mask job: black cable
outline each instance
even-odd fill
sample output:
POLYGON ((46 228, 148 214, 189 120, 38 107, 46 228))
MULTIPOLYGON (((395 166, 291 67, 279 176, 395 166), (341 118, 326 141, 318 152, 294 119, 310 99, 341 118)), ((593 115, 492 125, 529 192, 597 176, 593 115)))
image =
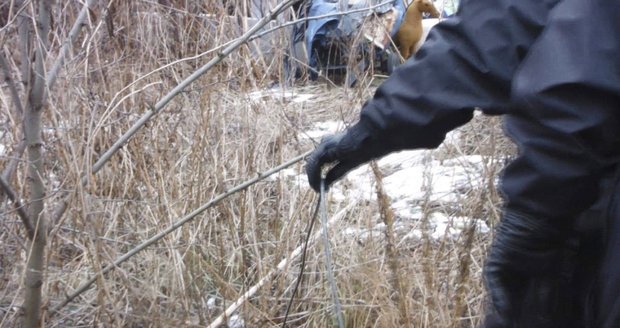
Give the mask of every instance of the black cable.
POLYGON ((297 291, 303 276, 305 267, 307 249, 313 228, 315 222, 317 217, 321 202, 321 198, 319 197, 313 214, 311 220, 306 236, 303 249, 300 267, 300 271, 294 288, 290 299, 289 300, 281 328, 285 328, 289 314, 291 308, 297 291))

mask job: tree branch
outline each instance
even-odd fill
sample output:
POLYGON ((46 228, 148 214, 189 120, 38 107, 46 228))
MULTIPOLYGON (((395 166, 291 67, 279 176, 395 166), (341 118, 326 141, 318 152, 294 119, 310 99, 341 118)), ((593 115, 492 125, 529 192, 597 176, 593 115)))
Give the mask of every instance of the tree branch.
POLYGON ((4 30, 8 28, 15 20, 17 20, 22 11, 24 11, 26 8, 28 4, 28 1, 22 1, 24 2, 20 4, 20 8, 18 8, 15 12, 12 17, 7 17, 8 19, 5 25, 1 28, 0 29, 0 33, 4 32, 4 30))
MULTIPOLYGON (((5 48, 0 53, 0 69, 2 69, 4 76, 4 81, 7 83, 15 109, 15 121, 21 121, 23 118, 24 110, 16 85, 12 76, 11 70, 8 62, 5 48)), ((1 175, 1 176, 7 183, 11 181, 12 176, 25 149, 26 143, 23 139, 14 150, 10 160, 6 165, 1 175)))
POLYGON ((14 106, 17 112, 17 116, 21 118, 24 112, 22 102, 21 102, 17 88, 13 80, 11 72, 5 53, 4 49, 0 53, 0 68, 2 69, 4 76, 4 80, 7 84, 13 101, 14 106))
POLYGON ((89 9, 96 3, 96 0, 87 0, 81 10, 69 33, 68 38, 64 41, 57 57, 51 69, 49 70, 47 78, 47 84, 48 90, 52 89, 57 77, 60 70, 69 52, 71 46, 77 37, 80 30, 85 20, 88 16, 89 9))
POLYGON ((4 179, 4 178, 0 176, 0 186, 4 192, 13 204, 17 213, 25 227, 27 231, 29 239, 33 240, 35 230, 31 223, 32 222, 29 217, 19 199, 8 183, 4 179))
POLYGON ((8 183, 12 180, 12 177, 22 156, 25 150, 26 146, 26 141, 22 140, 14 150, 10 157, 10 159, 6 165, 0 176, 8 183))

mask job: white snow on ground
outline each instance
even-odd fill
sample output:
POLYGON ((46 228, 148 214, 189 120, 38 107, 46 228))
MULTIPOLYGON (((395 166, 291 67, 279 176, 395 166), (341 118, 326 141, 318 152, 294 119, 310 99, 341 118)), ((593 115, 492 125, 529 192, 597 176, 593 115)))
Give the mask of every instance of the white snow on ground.
POLYGON ((265 98, 285 100, 295 102, 297 103, 302 102, 311 102, 316 95, 303 93, 294 93, 296 92, 282 90, 281 88, 273 88, 268 90, 261 90, 249 93, 248 96, 250 100, 257 101, 261 100, 265 98))
POLYGON ((245 327, 245 323, 243 318, 239 315, 237 314, 233 314, 228 320, 227 324, 229 328, 243 328, 245 327))
POLYGON ((309 138, 316 140, 320 140, 321 137, 330 134, 336 133, 344 129, 344 124, 340 122, 330 121, 325 122, 321 122, 314 125, 314 128, 300 135, 300 138, 304 139, 309 138))
MULTIPOLYGON (((384 175, 383 182, 385 191, 391 201, 390 205, 396 215, 395 230, 403 233, 404 237, 401 242, 409 238, 418 238, 422 237, 421 222, 423 215, 421 207, 427 197, 430 202, 458 208, 460 199, 463 195, 460 191, 471 189, 482 181, 482 158, 476 155, 462 156, 441 161, 433 159, 431 150, 415 150, 397 152, 384 157, 377 162, 384 175)), ((329 191, 332 201, 347 203, 354 199, 358 199, 374 201, 376 199, 374 175, 368 165, 363 165, 348 174, 341 180, 333 184, 329 191)), ((436 239, 456 236, 474 220, 480 232, 485 233, 490 230, 484 221, 471 218, 448 216, 440 212, 433 212, 428 219, 429 236, 436 239)), ((311 136, 319 141, 321 136, 337 132, 342 130, 342 124, 337 122, 322 122, 316 124, 313 129, 302 134, 300 138, 311 136)), ((363 240, 370 234, 382 233, 385 224, 379 223, 369 231, 354 227, 346 228, 343 233, 363 240)), ((309 187, 305 173, 290 168, 281 172, 281 177, 288 177, 303 187, 309 187)), ((448 142, 458 139, 458 132, 453 132, 446 137, 448 142)))

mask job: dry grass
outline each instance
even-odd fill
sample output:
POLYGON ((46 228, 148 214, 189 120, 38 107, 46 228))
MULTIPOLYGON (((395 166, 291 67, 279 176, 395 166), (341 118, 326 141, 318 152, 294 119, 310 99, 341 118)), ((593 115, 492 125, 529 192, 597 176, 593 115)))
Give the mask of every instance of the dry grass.
MULTIPOLYGON (((353 122, 363 101, 372 93, 373 75, 367 75, 355 89, 336 87, 328 83, 305 83, 289 90, 316 95, 309 102, 294 102, 287 98, 251 98, 248 92, 267 88, 284 75, 282 62, 286 41, 284 32, 273 38, 273 53, 256 56, 245 46, 179 95, 95 175, 88 174, 92 164, 161 96, 215 55, 196 56, 239 35, 241 31, 219 22, 226 8, 213 4, 201 6, 170 0, 173 10, 149 1, 118 1, 108 21, 100 8, 91 16, 86 35, 79 40, 51 95, 45 117, 46 180, 48 191, 45 214, 48 218, 65 193, 70 195, 68 209, 58 222, 52 221, 44 289, 46 308, 50 309, 87 278, 136 245, 225 190, 314 147, 299 135, 318 121, 335 119, 353 122), (187 57, 196 57, 163 68, 167 64, 187 57), (78 183, 83 174, 89 178, 85 186, 78 183)), ((232 196, 105 276, 100 276, 95 286, 46 321, 47 327, 136 327, 205 326, 300 244, 316 200, 314 193, 283 175, 262 182, 232 196)), ((388 260, 385 235, 379 231, 362 240, 338 232, 349 226, 372 229, 380 220, 378 204, 372 202, 356 205, 331 228, 333 260, 347 327, 402 327, 404 322, 413 327, 474 327, 480 320, 482 302, 481 267, 489 237, 470 229, 457 238, 405 240, 402 231, 395 231, 395 246, 388 260), (402 292, 394 298, 392 278, 397 271, 402 292)), ((436 210, 452 215, 496 220, 499 198, 495 189, 495 177, 510 149, 502 138, 498 120, 479 117, 463 132, 460 140, 432 154, 438 159, 478 153, 486 159, 485 175, 466 191, 458 210, 421 203, 426 217, 436 210)), ((19 321, 22 279, 26 257, 24 231, 8 202, 3 199, 0 210, 0 327, 11 327, 19 321)), ((334 324, 323 264, 323 254, 318 244, 309 250, 307 268, 289 323, 295 327, 326 327, 334 324)), ((242 306, 240 313, 247 327, 277 327, 282 319, 299 267, 296 261, 242 306)), ((0 90, 0 143, 7 146, 0 160, 4 168, 21 137, 19 119, 13 113, 5 83, 0 90)), ((62 8, 56 5, 55 48, 63 40, 81 4, 71 2, 62 8)), ((23 161, 10 183, 18 194, 27 195, 23 161)), ((1 31, 6 46, 16 50, 13 27, 1 31)), ((330 213, 336 213, 348 204, 330 203, 330 213)), ((10 51, 14 65, 19 55, 10 51)), ((302 162, 294 169, 303 172, 302 162)))

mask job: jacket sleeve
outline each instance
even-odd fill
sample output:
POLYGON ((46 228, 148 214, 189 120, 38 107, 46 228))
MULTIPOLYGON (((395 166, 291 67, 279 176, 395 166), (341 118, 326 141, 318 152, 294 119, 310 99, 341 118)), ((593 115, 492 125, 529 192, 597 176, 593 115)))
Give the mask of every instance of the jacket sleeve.
POLYGON ((620 18, 620 2, 605 0, 565 0, 552 9, 545 30, 532 46, 513 79, 512 93, 513 101, 520 110, 506 120, 506 130, 519 145, 520 156, 505 169, 502 187, 508 207, 521 210, 526 209, 540 216, 568 221, 591 206, 600 197, 599 185, 603 179, 613 175, 620 160, 620 91, 620 18))
POLYGON ((530 46, 542 29, 548 12, 556 1, 512 0, 463 0, 455 16, 441 22, 432 29, 426 42, 413 58, 397 68, 393 73, 377 90, 373 98, 363 107, 359 122, 371 131, 376 140, 392 150, 437 147, 444 139, 447 132, 469 121, 475 108, 481 108, 484 112, 501 114, 507 112, 512 76, 530 46))

